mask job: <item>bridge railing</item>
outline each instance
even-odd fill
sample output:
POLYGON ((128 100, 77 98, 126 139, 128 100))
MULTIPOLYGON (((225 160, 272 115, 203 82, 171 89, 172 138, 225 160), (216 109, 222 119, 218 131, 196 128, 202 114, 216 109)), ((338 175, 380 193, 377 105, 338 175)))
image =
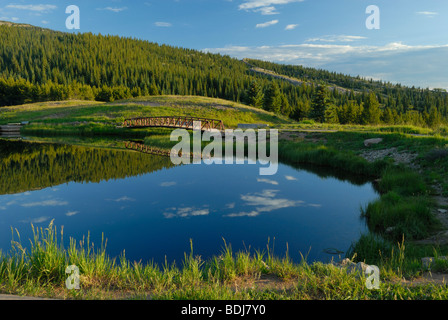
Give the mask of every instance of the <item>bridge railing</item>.
POLYGON ((163 116, 158 117, 143 117, 128 119, 124 120, 123 127, 131 128, 146 127, 164 127, 175 128, 194 129, 194 122, 201 122, 201 131, 209 131, 213 129, 216 129, 221 131, 225 130, 222 120, 204 118, 194 117, 183 117, 163 116))

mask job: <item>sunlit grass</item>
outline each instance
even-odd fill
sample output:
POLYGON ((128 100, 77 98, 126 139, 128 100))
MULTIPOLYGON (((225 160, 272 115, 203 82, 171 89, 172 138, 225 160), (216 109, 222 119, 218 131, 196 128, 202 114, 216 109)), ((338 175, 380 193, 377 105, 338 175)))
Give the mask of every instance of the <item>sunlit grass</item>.
MULTIPOLYGON (((190 96, 149 96, 108 103, 77 101, 66 101, 58 103, 37 103, 28 105, 4 108, 0 108, 0 124, 13 123, 29 121, 32 126, 25 128, 25 132, 45 130, 44 134, 50 134, 50 127, 55 131, 63 130, 67 133, 70 128, 72 133, 76 133, 77 129, 87 125, 95 125, 110 126, 107 131, 113 131, 114 127, 119 126, 127 119, 138 117, 171 116, 182 116, 199 117, 222 120, 227 128, 235 128, 240 123, 260 123, 272 125, 294 123, 293 120, 256 108, 220 99, 190 96)), ((102 132, 91 132, 98 135, 102 132)))
MULTIPOLYGON (((308 263, 304 256, 299 264, 291 261, 288 250, 282 255, 274 254, 274 243, 268 244, 264 252, 248 250, 233 252, 230 244, 225 241, 220 254, 204 261, 194 253, 193 242, 190 242, 190 252, 184 254, 184 259, 180 266, 166 264, 159 266, 153 263, 132 262, 127 259, 124 252, 117 258, 108 257, 105 241, 96 251, 87 236, 78 243, 75 239, 71 239, 67 248, 63 247, 63 232, 58 233, 52 221, 47 228, 33 228, 34 236, 29 247, 22 245, 19 239, 13 240, 11 250, 0 256, 0 291, 9 293, 53 297, 65 299, 184 299, 245 299, 329 299, 333 300, 358 299, 445 299, 448 295, 447 286, 431 284, 409 287, 394 281, 408 275, 413 267, 413 275, 418 275, 417 267, 412 264, 416 259, 406 260, 408 250, 403 243, 391 246, 386 251, 382 245, 371 250, 383 250, 381 259, 374 261, 380 267, 381 283, 379 290, 371 290, 366 287, 366 279, 335 265, 318 262, 308 263), (69 275, 64 272, 68 265, 76 265, 80 270, 80 290, 68 290, 65 285, 65 280, 69 275), (261 284, 260 279, 271 280, 269 284, 261 284)), ((364 239, 371 243, 373 239, 364 239)))

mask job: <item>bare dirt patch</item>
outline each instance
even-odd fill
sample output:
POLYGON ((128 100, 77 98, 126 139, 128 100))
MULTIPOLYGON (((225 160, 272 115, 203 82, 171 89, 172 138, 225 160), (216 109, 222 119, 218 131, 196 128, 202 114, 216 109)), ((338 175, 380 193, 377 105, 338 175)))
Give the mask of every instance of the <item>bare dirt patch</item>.
POLYGON ((322 143, 326 143, 327 141, 326 139, 322 137, 319 133, 310 132, 294 131, 280 131, 279 134, 279 139, 281 140, 296 141, 307 141, 316 143, 320 142, 322 143))
POLYGON ((425 272, 419 277, 409 280, 401 279, 400 282, 403 285, 412 287, 426 285, 430 284, 439 285, 446 285, 447 283, 448 278, 448 274, 442 273, 437 273, 425 272))
POLYGON ((232 290, 239 290, 254 289, 262 291, 265 290, 274 290, 280 292, 291 290, 297 285, 297 279, 290 279, 286 280, 272 274, 263 274, 258 277, 239 277, 233 282, 231 286, 232 290))
POLYGON ((368 161, 371 162, 389 157, 393 159, 396 164, 402 163, 414 169, 420 169, 419 165, 414 162, 418 155, 415 153, 411 153, 404 151, 399 151, 394 147, 392 148, 376 150, 369 150, 363 152, 359 155, 368 161))
POLYGON ((152 107, 156 107, 165 106, 162 104, 157 102, 143 101, 134 101, 130 102, 117 103, 107 104, 110 106, 118 106, 135 105, 148 106, 152 107))

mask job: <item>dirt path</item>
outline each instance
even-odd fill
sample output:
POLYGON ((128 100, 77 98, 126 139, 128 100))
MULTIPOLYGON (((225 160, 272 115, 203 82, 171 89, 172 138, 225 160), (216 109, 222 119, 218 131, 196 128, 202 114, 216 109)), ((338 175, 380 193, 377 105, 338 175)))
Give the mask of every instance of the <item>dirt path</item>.
POLYGON ((52 299, 41 298, 29 297, 25 297, 21 296, 13 295, 0 294, 0 300, 6 301, 5 300, 9 301, 24 300, 50 300, 52 299))

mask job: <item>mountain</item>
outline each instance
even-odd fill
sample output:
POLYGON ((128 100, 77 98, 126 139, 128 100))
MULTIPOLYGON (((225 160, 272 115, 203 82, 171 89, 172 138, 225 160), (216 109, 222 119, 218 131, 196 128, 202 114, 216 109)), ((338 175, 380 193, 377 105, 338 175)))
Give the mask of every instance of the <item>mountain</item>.
POLYGON ((326 85, 324 108, 328 114, 322 118, 332 122, 349 123, 362 123, 366 121, 362 113, 369 101, 369 92, 374 92, 382 111, 382 121, 386 123, 407 123, 419 125, 428 125, 431 112, 436 119, 447 120, 448 98, 445 92, 426 89, 412 88, 349 76, 328 71, 298 66, 291 66, 250 59, 242 61, 226 56, 159 44, 139 39, 89 33, 73 34, 3 21, 0 25, 0 106, 13 105, 41 101, 76 99, 110 101, 146 95, 194 95, 225 99, 237 102, 252 103, 251 94, 265 95, 264 100, 273 102, 268 105, 257 99, 259 106, 291 117, 298 120, 308 117, 319 102, 315 98, 320 94, 319 86, 326 85))

